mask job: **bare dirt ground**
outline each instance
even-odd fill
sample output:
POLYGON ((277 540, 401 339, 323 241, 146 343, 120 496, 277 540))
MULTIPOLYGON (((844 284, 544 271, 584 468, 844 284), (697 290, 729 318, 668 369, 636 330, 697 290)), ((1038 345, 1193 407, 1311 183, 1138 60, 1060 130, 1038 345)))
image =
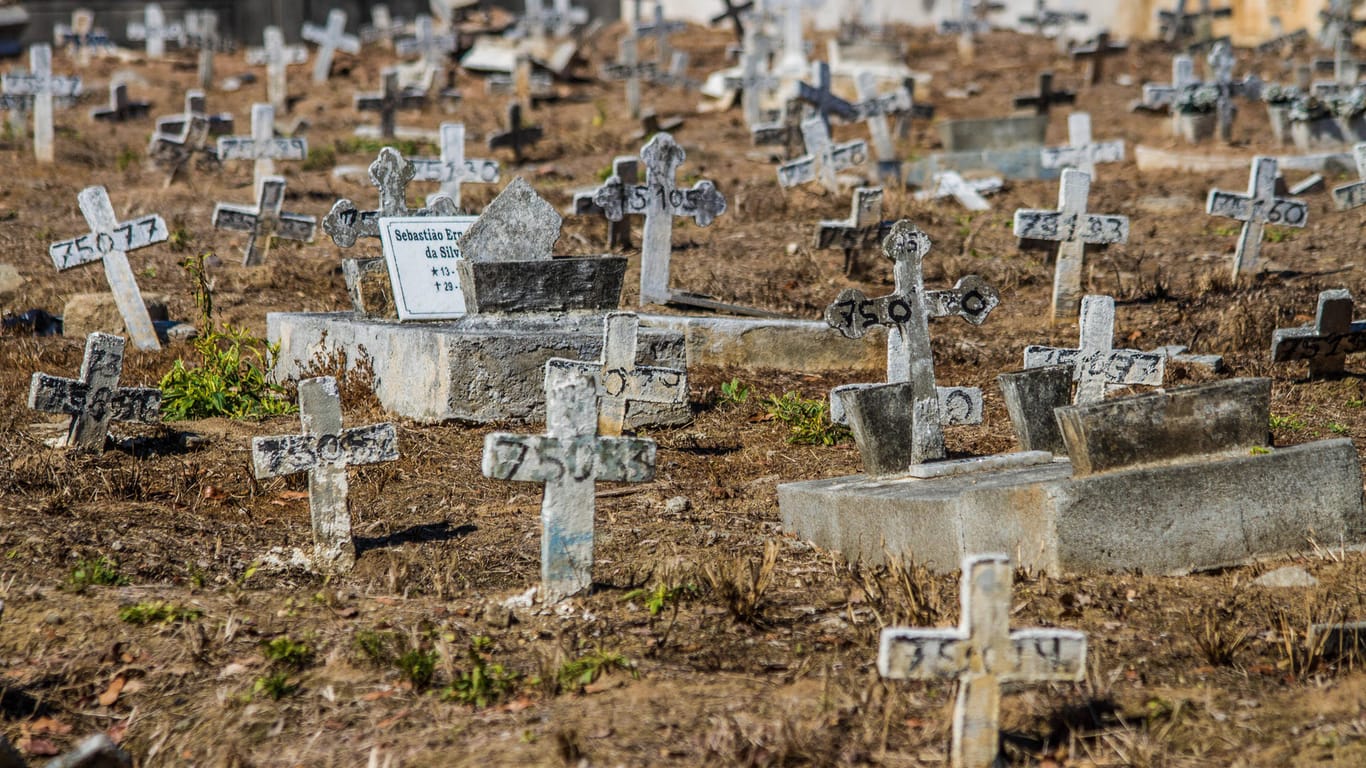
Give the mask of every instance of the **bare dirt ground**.
MULTIPOLYGON (((813 398, 869 372, 693 371, 694 424, 647 433, 660 442, 658 477, 648 485, 599 487, 596 589, 556 609, 496 607, 538 582, 540 488, 483 479, 478 460, 486 427, 398 425, 402 461, 356 470, 350 484, 359 559, 354 573, 331 581, 255 568, 269 548, 306 545, 309 535, 305 477, 253 481, 249 437, 298 431, 298 420, 173 422, 100 457, 65 455, 42 446, 52 424, 24 407, 30 373, 75 374, 83 340, 0 336, 0 594, 0 714, 4 733, 31 756, 51 755, 93 731, 107 731, 147 765, 242 766, 470 765, 942 765, 946 759, 953 685, 883 683, 874 670, 877 632, 886 624, 951 625, 957 621, 956 578, 859 566, 782 534, 774 489, 778 483, 857 472, 856 447, 789 445, 786 426, 766 416, 760 399, 792 390, 813 398), (719 385, 737 377, 754 391, 745 403, 724 402, 719 385), (196 449, 179 448, 182 432, 204 436, 196 449)), ((1012 624, 1085 629, 1092 649, 1085 683, 1014 691, 1004 699, 1005 748, 1013 764, 1047 766, 1269 766, 1366 764, 1366 676, 1351 659, 1327 658, 1305 643, 1308 622, 1362 618, 1366 560, 1335 541, 1307 541, 1305 556, 1180 578, 1017 574, 1012 624), (1320 587, 1271 591, 1249 584, 1261 572, 1294 562, 1318 577, 1320 587)), ((1132 217, 1131 243, 1089 256, 1089 288, 1119 300, 1117 342, 1146 349, 1171 342, 1225 355, 1232 376, 1272 376, 1277 444, 1366 433, 1366 386, 1360 376, 1308 383, 1303 366, 1269 366, 1271 329, 1311 321, 1318 290, 1344 286, 1362 295, 1362 212, 1335 213, 1325 192, 1313 193, 1309 228, 1275 233, 1264 250, 1274 269, 1235 290, 1226 278, 1237 231, 1202 212, 1208 188, 1244 189, 1248 172, 1144 174, 1129 163, 1101 168, 1090 209, 1132 217)), ((163 174, 142 162, 151 121, 96 126, 82 109, 59 112, 58 163, 36 167, 26 140, 0 143, 9 179, 0 191, 0 245, 28 281, 8 308, 60 310, 69 294, 105 289, 99 267, 56 274, 46 255, 47 242, 85 231, 74 197, 87 184, 106 184, 121 217, 160 211, 180 240, 132 255, 143 291, 171 294, 173 316, 194 321, 193 285, 178 261, 209 251, 217 317, 263 333, 265 312, 347 310, 339 259, 345 254, 328 242, 276 245, 265 268, 238 267, 240 239, 209 227, 215 201, 250 202, 249 163, 163 185, 163 174)), ((689 151, 684 177, 714 179, 731 206, 709 229, 677 223, 674 286, 813 319, 843 286, 884 294, 892 283, 885 259, 865 253, 857 281, 842 275, 842 254, 811 249, 816 220, 847 215, 848 198, 776 187, 773 158, 750 147, 739 111, 693 115, 696 96, 647 88, 661 114, 688 114, 676 136, 689 151)), ((981 215, 889 191, 888 216, 910 218, 935 240, 925 267, 930 288, 978 272, 1000 289, 1004 303, 981 328, 944 320, 933 325, 938 380, 986 390, 985 424, 949 430, 953 452, 983 454, 1011 449, 1013 441, 993 376, 1017 367, 1025 343, 1075 341, 1076 327, 1048 327, 1049 256, 1020 250, 1009 229, 1015 207, 1054 207, 1055 182, 1016 182, 981 215)), ((913 67, 931 73, 940 117, 998 116, 1049 67, 1064 87, 1080 87, 1081 69, 1041 40, 994 32, 972 65, 959 63, 951 40, 906 29, 913 67), (944 98, 948 88, 980 88, 971 100, 944 98)), ((549 135, 519 172, 559 207, 623 153, 637 151, 619 86, 587 83, 533 114, 549 135)), ((290 70, 312 148, 334 148, 337 163, 368 163, 374 154, 346 141, 362 117, 349 106, 354 88, 376 88, 385 53, 342 59, 328 86, 305 86, 306 67, 290 70)), ((1097 138, 1173 147, 1165 119, 1126 112, 1142 80, 1167 81, 1169 51, 1141 44, 1109 66, 1135 83, 1082 89, 1078 105, 1095 115, 1097 138)), ((97 103, 116 70, 132 69, 158 115, 177 111, 194 72, 168 63, 96 63, 83 73, 97 103)), ((289 163, 287 209, 322 215, 339 196, 373 205, 373 189, 333 178, 324 162, 308 171, 289 163)), ((462 76, 465 99, 449 116, 434 106, 399 121, 432 129, 454 116, 477 138, 497 129, 503 102, 462 76)), ((1204 149, 1243 157, 1275 151, 1262 107, 1243 103, 1233 146, 1204 149)), ((722 65, 728 34, 692 28, 674 42, 692 53, 694 77, 722 65)), ((189 347, 129 355, 124 383, 153 386, 189 347)), ((559 252, 602 252, 603 223, 567 219, 559 252)), ((251 102, 265 98, 260 81, 234 93, 211 92, 210 108, 234 112, 244 133, 251 102)), ((345 404, 348 424, 370 423, 384 416, 351 386, 345 404)), ((1243 55, 1239 67, 1284 80, 1283 57, 1243 55)), ((918 123, 902 153, 921 157, 937 148, 933 127, 918 123)), ((466 185, 465 205, 477 211, 496 190, 466 185)), ((218 57, 220 77, 247 71, 239 55, 218 57)), ((1210 376, 1173 365, 1171 385, 1210 376)), ((1065 109, 1054 112, 1050 140, 1065 138, 1065 109)), ((592 52, 616 51, 611 33, 592 52)))

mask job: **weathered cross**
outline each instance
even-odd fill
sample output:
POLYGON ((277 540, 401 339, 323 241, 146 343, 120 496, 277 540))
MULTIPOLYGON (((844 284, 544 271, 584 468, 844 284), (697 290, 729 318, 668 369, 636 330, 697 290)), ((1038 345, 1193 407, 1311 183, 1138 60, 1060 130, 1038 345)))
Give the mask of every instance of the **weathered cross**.
POLYGON ((917 200, 932 200, 952 195, 964 208, 974 211, 984 211, 992 208, 983 195, 998 191, 1003 187, 1003 180, 999 177, 980 178, 968 181, 955 171, 947 170, 934 173, 929 185, 915 195, 917 200))
POLYGON ((269 176, 263 179, 258 189, 258 198, 255 207, 218 203, 215 207, 212 220, 214 228, 249 233, 244 250, 243 266, 256 266, 264 263, 273 239, 278 238, 309 242, 313 240, 317 224, 314 216, 281 211, 286 186, 285 179, 279 176, 269 176))
MULTIPOLYGON (((622 185, 616 188, 619 193, 625 195, 624 190, 632 188, 639 183, 639 159, 635 156, 627 155, 614 158, 611 177, 621 179, 622 185)), ((619 220, 607 220, 608 229, 607 242, 609 247, 620 247, 627 250, 632 247, 629 221, 624 213, 619 220)), ((604 215, 604 210, 597 203, 595 198, 599 190, 595 189, 576 193, 573 202, 574 215, 604 215)))
POLYGON ((154 59, 162 58, 165 54, 165 44, 169 39, 183 45, 185 38, 185 31, 181 24, 167 24, 160 5, 152 3, 145 6, 143 22, 130 22, 126 28, 128 40, 145 42, 146 57, 154 59))
POLYGON ((654 478, 656 443, 649 439, 598 436, 596 406, 599 388, 595 376, 584 371, 547 366, 545 377, 546 435, 492 433, 486 436, 482 464, 483 475, 494 479, 543 483, 541 562, 542 599, 555 603, 589 588, 592 581, 595 497, 596 481, 645 482, 654 478))
POLYGON ((959 33, 959 54, 970 60, 974 53, 976 35, 990 30, 991 26, 986 18, 989 14, 1004 10, 1005 4, 984 0, 959 0, 959 18, 941 20, 939 29, 941 33, 959 33))
POLYGON ((354 55, 360 55, 360 42, 356 36, 345 34, 347 15, 342 9, 334 8, 329 11, 325 28, 311 23, 304 23, 300 34, 303 39, 318 45, 312 77, 314 84, 320 84, 328 81, 335 51, 339 50, 354 55))
POLYGON ((323 229, 338 247, 347 248, 353 246, 359 237, 379 237, 379 219, 391 217, 432 216, 454 216, 459 214, 459 208, 451 199, 443 195, 436 195, 425 208, 409 209, 406 198, 406 187, 416 174, 413 165, 392 147, 383 147, 369 167, 369 178, 379 193, 379 208, 368 211, 359 211, 353 202, 344 198, 337 201, 322 222, 323 229))
POLYGON ((419 56, 424 65, 428 70, 438 71, 444 70, 448 58, 458 45, 458 36, 452 32, 440 33, 435 32, 432 16, 420 13, 415 19, 413 37, 398 40, 394 49, 401 56, 419 56))
POLYGON ((1232 97, 1237 93, 1254 94, 1260 90, 1260 82, 1255 80, 1238 83, 1233 80, 1233 70, 1236 63, 1231 46, 1228 42, 1220 42, 1214 45, 1207 57, 1208 64, 1218 90, 1218 100, 1217 105, 1219 138, 1224 141, 1231 141, 1233 119, 1236 111, 1232 97))
POLYGON ((1337 210, 1348 210, 1366 204, 1366 143, 1359 143, 1354 146, 1353 152, 1359 180, 1332 189, 1332 196, 1337 210))
POLYGON ((186 31, 185 46, 198 50, 197 65, 197 83, 199 88, 206 89, 212 87, 215 53, 220 50, 229 51, 234 50, 234 44, 219 35, 219 19, 216 12, 209 10, 187 11, 185 17, 185 27, 186 31))
POLYGON ((812 106, 824 124, 828 133, 830 125, 829 115, 833 113, 847 120, 854 120, 857 116, 857 112, 851 103, 833 94, 831 90, 831 75, 828 62, 822 61, 816 63, 812 66, 814 78, 817 82, 815 86, 803 81, 798 82, 797 93, 798 98, 812 106))
POLYGON ((603 71, 605 78, 612 80, 625 80, 625 90, 631 117, 638 118, 640 114, 641 102, 640 82, 642 78, 651 79, 657 74, 658 66, 653 62, 639 62, 638 41, 635 35, 626 35, 619 42, 619 56, 618 61, 604 66, 603 71))
POLYGON ((278 26, 267 26, 263 33, 264 44, 262 48, 251 48, 246 51, 246 63, 256 66, 264 64, 267 69, 267 89, 269 102, 280 112, 288 108, 287 65, 306 63, 308 56, 307 51, 302 45, 285 45, 283 33, 278 26))
POLYGON ((593 376, 598 387, 597 433, 605 436, 621 436, 627 422, 629 406, 632 402, 662 404, 685 403, 688 396, 688 384, 686 370, 636 365, 639 317, 633 312, 610 312, 605 319, 601 359, 594 361, 582 361, 553 358, 547 362, 547 366, 582 371, 593 376))
POLYGON ((359 32, 360 39, 365 43, 379 42, 385 47, 393 47, 394 41, 394 34, 402 28, 402 24, 398 22, 393 18, 387 5, 377 4, 370 8, 371 22, 368 26, 363 26, 359 32))
POLYGON ((1091 177, 1083 171, 1066 168, 1061 176, 1057 211, 1020 209, 1014 213, 1014 234, 1021 239, 1055 241, 1059 243, 1053 290, 1052 313, 1053 320, 1074 317, 1082 291, 1081 284, 1086 244, 1127 243, 1130 222, 1126 216, 1091 214, 1086 211, 1091 177))
POLYGON ((91 109, 91 119, 120 122, 147 114, 150 108, 150 103, 145 101, 131 101, 128 96, 126 83, 119 81, 111 81, 109 85, 109 106, 91 109))
POLYGON ((821 250, 838 248, 844 251, 844 274, 849 275, 853 273, 859 252, 880 242, 890 232, 891 222, 884 222, 882 218, 883 187, 858 187, 853 192, 850 217, 842 220, 822 220, 817 228, 816 248, 821 250))
POLYGON ((867 157, 867 146, 864 140, 856 140, 839 144, 833 144, 825 124, 819 117, 811 117, 800 123, 807 155, 781 165, 777 169, 778 180, 781 186, 790 187, 819 180, 823 187, 834 193, 840 192, 837 173, 841 170, 863 163, 867 157))
POLYGON ((543 131, 541 127, 536 125, 527 125, 522 122, 522 106, 514 101, 508 106, 508 127, 506 131, 496 133, 490 136, 487 143, 490 150, 495 150, 501 148, 512 148, 515 162, 521 162, 524 157, 524 148, 539 142, 543 136, 543 131))
POLYGON ((1091 115, 1085 112, 1074 112, 1068 116, 1068 145, 1054 148, 1045 148, 1041 150, 1041 164, 1043 168, 1051 169, 1069 167, 1083 171, 1094 179, 1096 176, 1095 167, 1097 163, 1112 163, 1123 162, 1125 154, 1125 145, 1123 139, 1100 142, 1093 141, 1091 115))
POLYGON ((252 106, 251 136, 229 136, 217 138, 217 153, 220 160, 254 160, 253 187, 258 193, 265 178, 274 175, 274 160, 305 160, 308 153, 307 140, 302 137, 276 137, 275 132, 275 109, 270 103, 257 103, 252 106))
MULTIPOLYGON (((861 338, 875 325, 887 326, 887 382, 908 382, 912 384, 912 401, 908 406, 915 415, 910 464, 945 458, 943 426, 981 423, 982 401, 980 388, 936 387, 928 324, 929 318, 958 315, 973 325, 980 325, 1000 302, 997 291, 976 275, 965 276, 949 291, 925 291, 923 280, 923 260, 931 245, 929 237, 905 219, 896 222, 883 242, 884 254, 893 261, 894 293, 869 300, 859 289, 844 289, 824 312, 825 321, 847 338, 861 338)), ((844 421, 844 393, 877 385, 855 384, 835 388, 831 394, 831 420, 844 421)))
POLYGON ((1241 194, 1212 189, 1207 196, 1207 214, 1232 218, 1243 222, 1234 257, 1233 276, 1235 283, 1241 273, 1255 271, 1260 254, 1264 227, 1268 224, 1303 228, 1306 224, 1309 208, 1304 202, 1291 198, 1275 197, 1277 162, 1273 157, 1258 156, 1253 158, 1247 194, 1241 194))
POLYGON ((921 629, 889 627, 881 631, 877 664, 880 676, 889 679, 957 680, 959 685, 954 712, 950 768, 989 768, 999 764, 1001 685, 1008 683, 1081 681, 1086 671, 1087 636, 1080 631, 1053 629, 1008 630, 1013 607, 1011 591, 1013 568, 1006 554, 969 555, 963 560, 960 591, 960 621, 958 629, 921 629))
POLYGON ((1321 23, 1319 38, 1320 43, 1323 47, 1332 49, 1336 48, 1339 41, 1344 38, 1351 39, 1357 32, 1366 27, 1366 21, 1355 18, 1353 14, 1359 0, 1331 0, 1329 8, 1319 12, 1321 23))
POLYGON ((29 47, 29 73, 7 73, 0 77, 0 86, 6 94, 32 97, 32 103, 35 157, 41 162, 51 162, 55 161, 53 106, 53 96, 74 97, 80 93, 80 78, 53 76, 51 65, 51 46, 47 44, 34 44, 29 47))
POLYGON ((1013 103, 1015 108, 1020 109, 1032 107, 1037 115, 1048 115, 1053 104, 1074 104, 1077 96, 1073 90, 1053 90, 1053 81, 1054 75, 1050 70, 1039 73, 1039 90, 1037 94, 1014 97, 1013 103))
POLYGON ((901 163, 897 155, 887 117, 908 112, 912 106, 909 94, 903 87, 886 94, 877 94, 875 74, 867 71, 860 71, 855 78, 856 93, 859 100, 853 107, 856 115, 864 121, 868 127, 877 161, 878 179, 891 180, 898 185, 902 183, 901 163))
POLYGON ((711 180, 700 180, 689 189, 677 187, 676 171, 686 158, 686 153, 666 131, 655 135, 641 150, 640 157, 646 168, 646 179, 644 185, 629 185, 621 177, 611 176, 595 194, 594 200, 609 220, 618 222, 626 214, 644 215, 642 240, 640 304, 665 303, 670 297, 669 280, 673 216, 691 217, 698 226, 707 226, 726 210, 726 200, 711 180))
POLYGON ((693 89, 697 87, 697 82, 687 76, 687 71, 689 56, 685 51, 672 51, 669 66, 664 71, 657 70, 652 78, 648 78, 652 84, 687 89, 693 89))
POLYGON ((1210 0, 1201 0, 1199 12, 1186 12, 1187 0, 1176 0, 1175 8, 1171 11, 1158 11, 1160 33, 1167 42, 1174 44, 1189 38, 1206 39, 1212 36, 1212 24, 1214 19, 1231 17, 1233 13, 1231 6, 1212 10, 1210 0))
POLYGON ((663 3, 655 3, 653 20, 643 23, 637 23, 634 29, 634 35, 649 35, 654 37, 656 61, 661 68, 667 67, 671 58, 671 50, 668 40, 671 35, 687 28, 683 22, 665 20, 663 3))
POLYGON ((1085 24, 1089 19, 1089 15, 1083 11, 1059 10, 1047 8, 1044 0, 1036 0, 1034 13, 1019 16, 1020 23, 1033 26, 1037 35, 1044 36, 1049 28, 1056 28, 1060 38, 1065 38, 1064 29, 1068 23, 1074 23, 1085 24))
POLYGON ((1127 50, 1127 44, 1111 43, 1108 32, 1101 31, 1095 38, 1084 45, 1072 48, 1069 53, 1073 59, 1085 59, 1088 63, 1088 73, 1085 78, 1087 83, 1091 85, 1099 84, 1103 78, 1103 69, 1104 61, 1107 57, 1121 53, 1127 50))
POLYGON ((755 6, 753 0, 737 4, 732 0, 722 0, 725 9, 719 14, 710 18, 709 23, 714 26, 729 19, 733 27, 737 40, 743 41, 746 36, 746 29, 743 22, 742 17, 755 6))
POLYGON ((53 28, 55 42, 67 49, 68 54, 74 54, 80 67, 88 64, 92 53, 98 49, 107 52, 115 48, 106 30, 95 28, 93 11, 78 8, 72 11, 70 25, 58 23, 53 28))
POLYGON ((161 390, 155 387, 131 388, 117 386, 122 370, 125 341, 121 336, 97 332, 88 335, 79 378, 73 380, 36 372, 32 376, 28 402, 29 408, 42 412, 68 414, 71 420, 64 442, 65 447, 98 452, 103 451, 111 421, 153 423, 160 421, 161 390))
POLYGON ((381 72, 382 84, 382 91, 357 93, 353 96, 355 108, 361 111, 374 111, 380 114, 379 135, 383 138, 390 138, 394 137, 397 111, 401 109, 420 109, 426 100, 425 93, 400 89, 399 82, 399 71, 395 68, 386 68, 381 72))
POLYGON ((1346 355, 1366 351, 1366 321, 1353 321, 1354 301, 1349 291, 1344 289, 1322 291, 1318 299, 1317 312, 1314 326, 1275 330, 1272 341, 1272 362, 1308 360, 1310 377, 1337 376, 1344 372, 1346 355))
POLYGON ((1162 354, 1112 348, 1115 316, 1113 297, 1090 294, 1082 299, 1079 318, 1079 348, 1060 348, 1037 345, 1026 346, 1024 353, 1024 368, 1035 368, 1056 365, 1071 365, 1076 386, 1074 402, 1078 404, 1101 402, 1109 389, 1137 385, 1162 386, 1166 357, 1162 354))
POLYGON ((1142 97, 1139 103, 1143 108, 1154 110, 1172 107, 1178 95, 1187 88, 1200 83, 1195 73, 1194 60, 1188 55, 1180 54, 1173 57, 1172 66, 1172 82, 1168 84, 1143 84, 1142 89, 1142 97))
MULTIPOLYGON (((459 122, 445 122, 440 125, 440 158, 411 158, 415 171, 414 181, 437 181, 441 183, 439 194, 449 197, 458 208, 461 203, 461 183, 496 183, 500 181, 499 162, 492 159, 466 159, 464 150, 465 134, 464 124, 459 122)), ((427 203, 431 203, 436 196, 429 196, 427 203)))
POLYGON ((303 379, 298 385, 298 399, 303 434, 253 438, 251 447, 255 478, 262 479, 307 471, 309 475, 310 516, 314 542, 314 563, 326 570, 348 570, 354 565, 356 552, 351 533, 348 466, 398 460, 396 428, 390 423, 344 429, 338 387, 333 376, 303 379))
POLYGON ((789 160, 795 158, 802 152, 804 138, 802 125, 805 115, 805 105, 797 99, 789 99, 785 102, 780 120, 751 126, 752 142, 757 146, 783 145, 783 157, 789 160))
POLYGON ((765 122, 763 103, 765 96, 774 92, 780 85, 780 80, 767 71, 767 50, 755 50, 755 44, 749 42, 755 37, 752 32, 746 39, 747 44, 741 56, 741 73, 739 77, 729 77, 724 80, 725 87, 741 89, 742 106, 747 126, 752 129, 765 122))
POLYGON ((204 97, 202 92, 190 91, 187 95, 187 106, 184 114, 159 118, 149 145, 149 155, 159 164, 168 169, 167 186, 171 184, 180 170, 193 158, 198 158, 198 167, 217 168, 219 161, 215 147, 210 145, 210 134, 229 132, 232 127, 232 115, 208 116, 204 111, 204 97))
POLYGON ((1333 80, 1329 82, 1317 82, 1313 84, 1314 94, 1321 97, 1328 96, 1351 90, 1357 87, 1360 73, 1360 65, 1353 55, 1352 41, 1344 35, 1338 41, 1332 60, 1315 60, 1314 68, 1321 71, 1328 70, 1333 71, 1333 80))
POLYGON ((156 118, 155 131, 166 134, 176 134, 184 132, 187 125, 197 119, 202 120, 206 129, 210 135, 217 136, 232 132, 234 125, 234 116, 230 113, 208 113, 205 91, 192 89, 186 92, 183 112, 156 118))

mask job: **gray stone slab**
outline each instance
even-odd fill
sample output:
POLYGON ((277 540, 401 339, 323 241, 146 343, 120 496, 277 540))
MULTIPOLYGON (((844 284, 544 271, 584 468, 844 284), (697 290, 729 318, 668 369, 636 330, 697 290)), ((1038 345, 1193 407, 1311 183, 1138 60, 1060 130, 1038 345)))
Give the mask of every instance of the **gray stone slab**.
POLYGON ((907 173, 907 184, 923 188, 931 184, 936 174, 948 171, 966 172, 971 171, 989 171, 1009 179, 1040 180, 1050 180, 1059 178, 1061 169, 1043 168, 1041 152, 1036 147, 1013 150, 984 150, 961 152, 937 153, 910 164, 907 173))
POLYGON ((777 490, 784 528, 819 546, 841 552, 847 559, 881 563, 885 553, 909 557, 939 573, 952 571, 966 554, 988 551, 1017 552, 1020 566, 1054 573, 1119 571, 1176 574, 1243 563, 1252 559, 1305 549, 1307 537, 1351 543, 1366 537, 1359 466, 1351 439, 1340 439, 1298 445, 1265 453, 1235 455, 1072 478, 1069 462, 931 480, 900 478, 880 481, 862 475, 779 485, 777 490))
POLYGON ((473 313, 514 313, 583 310, 610 310, 619 305, 627 262, 626 257, 595 257, 521 261, 475 261, 464 259, 455 262, 467 311, 473 313))
POLYGON ((523 178, 517 177, 502 190, 485 208, 478 219, 463 236, 460 244, 462 253, 467 260, 475 262, 512 262, 550 259, 553 246, 559 237, 562 218, 552 205, 539 196, 523 178))
MULTIPOLYGON (((374 392, 385 410, 425 424, 455 420, 480 423, 500 420, 528 422, 544 419, 543 380, 545 362, 551 358, 600 359, 602 352, 602 313, 560 313, 505 315, 468 315, 457 320, 412 324, 362 318, 350 313, 272 313, 267 315, 267 337, 282 346, 274 374, 277 379, 297 378, 317 354, 342 353, 351 368, 368 358, 375 375, 374 392)), ((638 336, 639 349, 636 360, 641 365, 683 368, 687 357, 683 334, 668 330, 641 327, 638 336)), ((654 403, 633 403, 625 422, 631 429, 643 423, 670 424, 686 421, 686 416, 664 419, 654 403)))
POLYGON ((886 328, 874 327, 861 339, 849 339, 832 333, 824 321, 785 319, 641 314, 641 323, 646 327, 670 329, 683 334, 686 341, 688 366, 710 365, 753 371, 768 369, 807 372, 814 370, 883 371, 886 363, 886 328))
POLYGON ((1046 451, 1059 455, 1065 454, 1066 447, 1054 412, 1056 408, 1070 404, 1073 367, 1066 365, 1055 365, 999 374, 997 378, 1020 448, 1025 451, 1046 451))
POLYGON ((372 318, 397 319, 397 314, 390 277, 383 257, 368 259, 342 259, 343 275, 354 310, 364 316, 372 318))
POLYGON ((938 124, 939 135, 946 152, 957 152, 1042 147, 1048 123, 1047 115, 1031 115, 994 118, 953 120, 945 120, 938 124))

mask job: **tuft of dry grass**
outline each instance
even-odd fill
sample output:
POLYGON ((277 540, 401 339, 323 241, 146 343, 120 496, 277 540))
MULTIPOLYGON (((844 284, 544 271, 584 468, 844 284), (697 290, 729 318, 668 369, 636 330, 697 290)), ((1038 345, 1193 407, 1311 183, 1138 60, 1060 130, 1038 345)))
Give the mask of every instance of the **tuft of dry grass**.
POLYGON ((698 574, 706 590, 718 599, 736 621, 752 625, 762 625, 767 592, 772 584, 779 553, 779 545, 777 541, 770 539, 765 541, 764 550, 761 560, 755 561, 746 557, 734 557, 714 563, 704 563, 698 574))

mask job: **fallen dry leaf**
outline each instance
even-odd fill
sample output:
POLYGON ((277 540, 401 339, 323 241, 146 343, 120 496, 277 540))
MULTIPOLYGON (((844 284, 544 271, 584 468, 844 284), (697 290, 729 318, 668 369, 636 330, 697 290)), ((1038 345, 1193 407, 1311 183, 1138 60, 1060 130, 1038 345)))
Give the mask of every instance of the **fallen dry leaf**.
POLYGON ((66 735, 71 733, 73 729, 72 725, 58 721, 51 717, 43 716, 31 721, 23 726, 24 731, 33 735, 51 734, 56 735, 66 735))
POLYGON ((20 741, 19 746, 20 750, 30 755, 37 756, 53 756, 57 755, 61 752, 56 745, 51 741, 46 739, 28 738, 20 741))
POLYGON ((102 706, 109 707, 116 703, 127 681, 126 677, 122 673, 114 677, 109 684, 105 691, 98 696, 98 701, 102 706))

